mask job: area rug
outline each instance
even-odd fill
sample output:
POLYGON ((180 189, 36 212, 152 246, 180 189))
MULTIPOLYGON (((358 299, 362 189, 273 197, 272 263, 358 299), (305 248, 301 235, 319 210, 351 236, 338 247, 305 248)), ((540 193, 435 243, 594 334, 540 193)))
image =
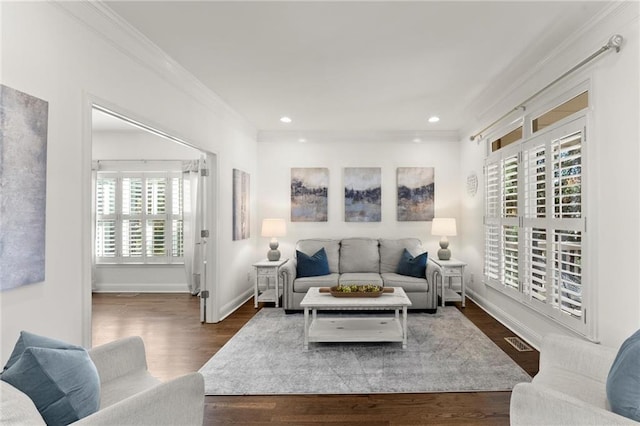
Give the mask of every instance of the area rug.
POLYGON ((303 334, 304 318, 302 314, 285 314, 282 309, 263 308, 200 369, 205 379, 205 394, 210 395, 338 394, 407 393, 481 391, 509 391, 517 383, 530 381, 531 377, 454 307, 439 308, 436 314, 408 313, 408 347, 403 350, 400 343, 311 343, 308 350, 303 349, 303 334))

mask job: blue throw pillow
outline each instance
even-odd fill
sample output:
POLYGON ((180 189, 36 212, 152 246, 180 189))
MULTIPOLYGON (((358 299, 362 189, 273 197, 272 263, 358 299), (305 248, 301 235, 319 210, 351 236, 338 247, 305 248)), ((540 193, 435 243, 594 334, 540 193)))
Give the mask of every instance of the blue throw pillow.
POLYGON ((609 372, 606 385, 607 397, 613 412, 636 421, 640 421, 640 329, 623 342, 609 372))
POLYGON ((426 266, 428 254, 429 253, 425 252, 415 257, 413 257, 409 251, 405 248, 399 262, 397 269, 397 273, 401 275, 409 276, 419 278, 425 278, 426 274, 426 266))
POLYGON ((49 425, 67 425, 98 411, 100 404, 100 381, 97 369, 85 349, 78 347, 59 349, 27 347, 18 360, 5 370, 0 378, 29 396, 45 421, 49 425))
POLYGON ((296 250, 297 266, 297 277, 304 277, 321 276, 330 274, 327 256, 324 247, 323 247, 313 255, 309 256, 301 251, 296 250))
POLYGON ((80 346, 73 345, 62 341, 24 331, 21 331, 20 335, 6 364, 3 370, 4 372, 15 363, 20 358, 27 347, 36 347, 56 349, 81 348, 80 346))

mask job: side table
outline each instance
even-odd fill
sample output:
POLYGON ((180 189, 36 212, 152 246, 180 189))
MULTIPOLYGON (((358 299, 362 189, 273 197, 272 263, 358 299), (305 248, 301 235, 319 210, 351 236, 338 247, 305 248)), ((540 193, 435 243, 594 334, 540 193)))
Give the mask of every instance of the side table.
POLYGON ((275 261, 270 261, 266 259, 255 263, 253 265, 256 269, 256 275, 254 291, 254 307, 258 308, 258 302, 275 302, 275 308, 279 307, 280 286, 279 283, 279 268, 286 263, 289 259, 282 259, 275 261), (267 280, 266 288, 261 294, 259 290, 259 279, 266 276, 267 280), (269 288, 269 278, 274 278, 274 288, 269 288))
MULTIPOLYGON (((461 306, 465 308, 465 294, 464 269, 467 264, 456 259, 442 260, 430 257, 429 260, 436 264, 438 268, 434 275, 440 275, 441 295, 441 306, 445 307, 445 302, 450 301, 461 301, 461 306), (451 287, 453 277, 454 278, 460 278, 461 294, 456 293, 451 287), (445 287, 445 282, 448 282, 448 287, 445 287)), ((434 285, 438 287, 438 281, 436 277, 434 285)))

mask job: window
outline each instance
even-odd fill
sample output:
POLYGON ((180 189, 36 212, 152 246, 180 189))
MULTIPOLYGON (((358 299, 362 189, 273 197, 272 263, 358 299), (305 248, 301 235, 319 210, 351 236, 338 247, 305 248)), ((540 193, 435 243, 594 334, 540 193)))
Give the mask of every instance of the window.
POLYGON ((106 172, 97 172, 96 189, 96 259, 98 263, 174 263, 183 261, 183 222, 182 199, 182 176, 180 172, 162 172, 158 173, 144 172, 106 172))
POLYGON ((491 151, 493 152, 505 147, 521 139, 523 135, 523 130, 522 125, 499 138, 495 139, 491 144, 491 151))
POLYGON ((485 249, 484 272, 486 283, 537 311, 582 334, 587 334, 586 302, 588 298, 588 283, 583 272, 583 249, 586 243, 584 202, 583 159, 585 140, 586 118, 583 112, 549 127, 523 140, 491 153, 485 161, 485 249))

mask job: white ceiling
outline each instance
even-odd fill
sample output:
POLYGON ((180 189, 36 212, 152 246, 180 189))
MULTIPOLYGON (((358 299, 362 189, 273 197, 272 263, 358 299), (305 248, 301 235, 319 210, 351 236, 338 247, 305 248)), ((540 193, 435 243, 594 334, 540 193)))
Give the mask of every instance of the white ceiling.
POLYGON ((301 136, 306 131, 349 132, 459 131, 468 119, 467 106, 513 62, 556 45, 603 9, 607 3, 590 1, 451 1, 447 2, 353 1, 226 1, 117 1, 105 3, 189 71, 261 131, 294 131, 301 136), (432 125, 426 121, 430 115, 440 115, 440 122, 432 125), (278 120, 283 115, 291 116, 293 123, 286 125, 278 120))

